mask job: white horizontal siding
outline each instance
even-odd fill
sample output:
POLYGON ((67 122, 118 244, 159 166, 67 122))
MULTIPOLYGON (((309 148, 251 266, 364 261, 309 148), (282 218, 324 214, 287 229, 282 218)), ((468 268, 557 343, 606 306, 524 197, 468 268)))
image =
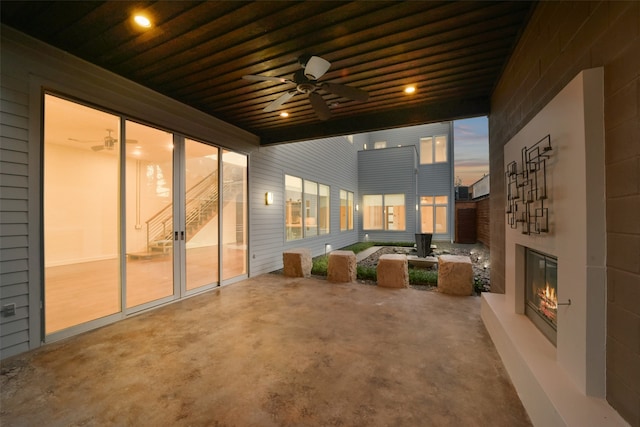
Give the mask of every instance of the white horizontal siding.
POLYGON ((250 234, 251 242, 250 267, 251 275, 261 274, 282 268, 282 252, 287 249, 298 247, 308 247, 314 256, 324 254, 326 242, 336 249, 357 242, 357 234, 355 230, 347 232, 340 232, 340 190, 348 190, 357 195, 357 161, 355 148, 344 136, 326 139, 263 147, 251 153, 250 162, 250 189, 251 219, 250 234), (284 222, 285 213, 284 200, 284 175, 291 175, 330 186, 330 234, 322 235, 286 242, 284 222), (265 192, 272 192, 274 196, 274 204, 267 206, 264 201, 265 192))
POLYGON ((29 183, 28 130, 28 83, 24 75, 11 75, 15 71, 11 66, 5 67, 7 61, 4 57, 0 78, 1 84, 0 99, 0 307, 10 304, 16 304, 16 315, 10 317, 0 316, 0 359, 25 351, 29 348, 29 319, 28 223, 28 187, 29 183))
POLYGON ((126 115, 156 124, 193 138, 213 143, 232 150, 247 153, 258 147, 258 137, 185 105, 160 95, 153 91, 35 40, 10 28, 1 26, 2 64, 0 79, 0 241, 0 306, 16 303, 16 316, 0 317, 0 359, 40 346, 42 334, 40 322, 41 278, 40 264, 42 254, 40 222, 41 196, 40 192, 41 168, 40 160, 41 93, 44 88, 126 115))

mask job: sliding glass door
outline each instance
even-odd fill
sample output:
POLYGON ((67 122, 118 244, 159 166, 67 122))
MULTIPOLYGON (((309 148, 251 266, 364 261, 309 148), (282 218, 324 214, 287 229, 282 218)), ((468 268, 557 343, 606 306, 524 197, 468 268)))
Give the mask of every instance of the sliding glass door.
POLYGON ((119 247, 120 212, 120 117, 48 95, 45 100, 43 155, 44 159, 43 175, 44 287, 45 334, 51 334, 70 327, 121 312, 121 295, 119 247))
POLYGON ((126 229, 126 307, 131 308, 174 296, 174 268, 173 245, 174 241, 173 164, 173 134, 131 121, 125 121, 126 142, 125 147, 125 161, 126 229))
POLYGON ((247 276, 247 157, 119 116, 52 95, 46 94, 44 102, 43 194, 44 286, 44 334, 52 339, 116 320, 129 314, 193 294, 247 276))
POLYGON ((189 139, 185 139, 185 173, 184 177, 185 187, 184 203, 185 253, 185 291, 192 291, 219 282, 219 217, 218 213, 219 203, 219 152, 218 148, 189 139))

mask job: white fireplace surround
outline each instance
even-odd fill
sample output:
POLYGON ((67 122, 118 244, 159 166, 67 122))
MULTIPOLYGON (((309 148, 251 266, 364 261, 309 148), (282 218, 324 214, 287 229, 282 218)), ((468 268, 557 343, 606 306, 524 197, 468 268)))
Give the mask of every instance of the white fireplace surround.
POLYGON ((505 224, 505 294, 483 294, 481 311, 483 320, 523 403, 534 425, 547 426, 577 426, 628 425, 604 400, 606 389, 606 262, 603 88, 603 68, 582 71, 517 134, 504 147, 505 170, 508 163, 514 160, 520 163, 522 147, 531 146, 549 133, 551 140, 551 157, 547 164, 547 180, 549 216, 549 233, 527 235, 505 224), (571 305, 558 307, 557 347, 553 346, 524 314, 524 247, 555 256, 558 262, 558 300, 564 302, 571 298, 571 305))

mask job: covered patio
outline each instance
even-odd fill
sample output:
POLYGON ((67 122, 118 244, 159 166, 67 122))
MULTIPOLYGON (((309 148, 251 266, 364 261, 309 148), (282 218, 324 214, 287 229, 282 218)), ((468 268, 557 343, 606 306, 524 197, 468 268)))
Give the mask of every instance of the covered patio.
POLYGON ((460 425, 527 426, 531 424, 480 317, 480 297, 458 297, 411 289, 388 289, 356 283, 334 284, 316 278, 294 279, 268 273, 214 290, 3 361, 1 381, 1 425, 236 425, 240 426, 299 425, 460 425))

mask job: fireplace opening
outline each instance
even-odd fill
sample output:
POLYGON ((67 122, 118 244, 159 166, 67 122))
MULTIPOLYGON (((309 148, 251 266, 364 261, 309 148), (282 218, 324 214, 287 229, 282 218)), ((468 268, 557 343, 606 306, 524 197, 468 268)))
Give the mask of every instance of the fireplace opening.
POLYGON ((526 259, 525 268, 525 313, 544 335, 556 346, 557 324, 557 309, 558 305, 557 294, 557 259, 549 255, 539 252, 527 248, 525 254, 526 259))

